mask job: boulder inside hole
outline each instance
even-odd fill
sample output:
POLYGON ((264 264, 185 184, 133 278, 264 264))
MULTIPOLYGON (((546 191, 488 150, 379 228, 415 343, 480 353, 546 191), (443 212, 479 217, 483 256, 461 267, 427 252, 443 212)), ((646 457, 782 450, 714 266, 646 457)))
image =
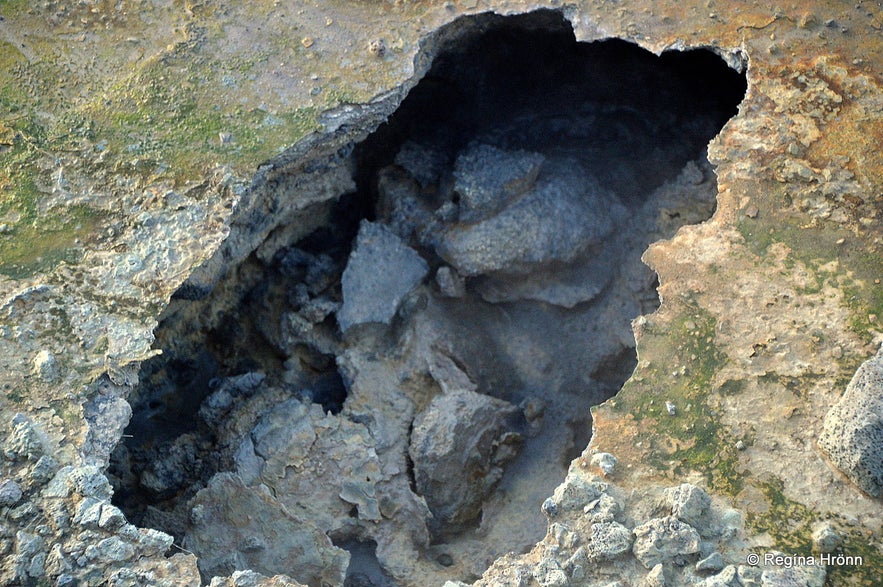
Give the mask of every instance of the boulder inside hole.
POLYGON ((144 364, 127 441, 117 449, 111 467, 117 503, 134 522, 171 532, 198 556, 205 578, 246 567, 270 575, 284 572, 309 585, 344 583, 354 551, 333 545, 369 544, 389 584, 405 586, 475 579, 496 555, 530 548, 546 531, 539 506, 564 476, 569 461, 585 448, 591 431, 590 408, 616 393, 636 365, 631 320, 658 307, 655 276, 639 260, 649 243, 672 235, 680 226, 705 220, 715 211, 716 183, 704 150, 744 97, 745 79, 708 50, 654 55, 620 40, 578 44, 568 23, 554 11, 512 17, 482 15, 458 20, 440 33, 431 68, 388 119, 368 136, 353 122, 351 155, 333 157, 317 146, 310 168, 341 179, 333 198, 317 198, 305 180, 285 194, 285 173, 264 196, 271 203, 296 196, 314 202, 270 229, 211 290, 188 283, 170 305, 155 335, 164 355, 144 364))

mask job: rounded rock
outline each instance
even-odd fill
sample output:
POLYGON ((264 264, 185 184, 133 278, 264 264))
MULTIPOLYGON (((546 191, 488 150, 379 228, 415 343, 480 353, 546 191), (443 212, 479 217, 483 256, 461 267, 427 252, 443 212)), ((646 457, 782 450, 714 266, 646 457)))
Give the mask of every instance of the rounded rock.
POLYGON ((8 479, 6 480, 0 481, 0 506, 13 506, 22 498, 23 493, 19 485, 13 480, 8 479))
POLYGON ((829 523, 821 523, 815 527, 812 536, 814 545, 817 550, 822 553, 830 553, 836 550, 842 543, 842 538, 829 523))
POLYGON ((874 497, 883 497, 883 346, 876 356, 863 363, 856 372, 840 400, 826 415, 822 432, 818 440, 818 446, 828 457, 833 464, 864 492, 874 497))

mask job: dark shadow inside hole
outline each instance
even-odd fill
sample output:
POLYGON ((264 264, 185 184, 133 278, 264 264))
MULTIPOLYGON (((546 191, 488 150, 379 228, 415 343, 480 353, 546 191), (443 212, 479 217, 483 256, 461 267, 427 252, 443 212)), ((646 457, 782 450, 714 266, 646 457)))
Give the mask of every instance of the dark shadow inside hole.
MULTIPOLYGON (((287 226, 280 226, 206 297, 186 283, 166 313, 155 337, 164 355, 143 364, 140 386, 132 398, 135 414, 111 466, 116 502, 135 523, 165 530, 180 540, 193 531, 188 503, 217 471, 245 471, 238 450, 241 435, 254 435, 262 417, 290 399, 317 406, 333 421, 365 426, 375 439, 384 439, 398 426, 406 440, 395 448, 401 488, 420 494, 441 511, 419 480, 423 463, 409 452, 415 415, 428 410, 439 389, 413 391, 411 421, 386 423, 380 406, 348 405, 351 386, 371 387, 337 365, 353 347, 376 341, 378 349, 356 349, 378 364, 403 351, 405 342, 433 332, 435 347, 483 394, 521 410, 519 424, 503 431, 523 435, 525 444, 486 491, 471 517, 451 524, 426 523, 433 533, 426 552, 414 551, 414 570, 375 585, 428 585, 440 569, 464 579, 479 576, 488 557, 532 546, 545 528, 535 496, 548 496, 591 438, 590 407, 616 394, 637 363, 629 321, 658 307, 656 278, 638 259, 651 241, 671 236, 680 225, 706 220, 714 212, 715 179, 705 159, 705 147, 737 109, 746 89, 745 79, 710 51, 668 52, 659 57, 620 40, 578 44, 568 23, 557 12, 543 11, 521 16, 478 15, 435 57, 432 68, 393 114, 353 151, 356 191, 310 208, 297 222, 328 218, 319 227, 285 241, 287 226), (476 145, 492 146, 505 158, 521 152, 540 154, 545 162, 534 181, 555 185, 557 172, 578 170, 579 179, 610 195, 596 213, 615 205, 623 209, 609 235, 571 258, 565 254, 511 268, 462 275, 461 292, 444 292, 437 272, 461 262, 440 244, 447 236, 509 209, 511 203, 490 206, 479 220, 463 219, 474 198, 455 183, 459 159, 476 145), (363 220, 380 224, 422 257, 430 272, 400 304, 388 330, 368 324, 365 330, 341 337, 337 316, 343 299, 341 280, 363 220), (391 193, 399 187, 429 212, 416 229, 402 228, 402 209, 391 193), (433 157, 417 162, 400 154, 415 145, 428 148, 433 157), (689 194, 683 201, 670 193, 689 194)), ((347 579, 350 586, 381 571, 388 533, 373 530, 396 516, 373 520, 368 505, 346 502, 326 533, 357 526, 357 536, 377 539, 337 544, 355 554, 347 579)), ((241 559, 264 574, 297 573, 282 561, 265 561, 249 551, 241 559)), ((341 489, 312 469, 298 470, 321 492, 336 496, 341 489)), ((580 226, 557 219, 562 238, 580 226)), ((470 471, 479 484, 488 471, 478 467, 470 471)), ((463 472, 452 467, 452 483, 463 472)), ((206 578, 218 569, 202 568, 206 578)))
POLYGON ((393 587, 397 584, 385 573, 376 556, 377 543, 372 540, 363 541, 352 539, 342 541, 335 541, 335 545, 348 551, 350 555, 350 560, 343 585, 345 587, 393 587))

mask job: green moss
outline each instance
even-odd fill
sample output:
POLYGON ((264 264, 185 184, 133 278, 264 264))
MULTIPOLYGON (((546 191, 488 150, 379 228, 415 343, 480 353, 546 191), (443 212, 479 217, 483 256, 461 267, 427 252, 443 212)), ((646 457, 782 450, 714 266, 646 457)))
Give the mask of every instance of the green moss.
POLYGON ((630 413, 638 421, 649 420, 651 433, 649 463, 662 472, 681 477, 691 471, 703 473, 710 489, 731 495, 739 494, 744 484, 743 473, 739 470, 735 441, 721 425, 708 402, 715 375, 728 359, 714 344, 716 321, 713 315, 693 304, 686 304, 678 319, 666 329, 649 323, 641 340, 641 353, 653 357, 653 362, 629 381, 617 397, 615 410, 630 413), (676 412, 673 416, 667 412, 666 402, 674 403, 676 412))
POLYGON ((826 585, 831 586, 849 585, 859 587, 876 587, 880 585, 880 571, 883 567, 883 547, 879 542, 875 543, 860 531, 856 530, 844 536, 844 543, 833 554, 862 558, 862 565, 828 566, 826 585))
MULTIPOLYGON (((106 95, 88 105, 83 112, 96 121, 96 134, 107 140, 109 150, 122 162, 124 171, 139 174, 130 162, 137 160, 146 170, 155 171, 158 167, 168 169, 168 174, 175 179, 187 180, 204 175, 205 171, 219 164, 228 164, 247 174, 309 132, 319 129, 320 107, 311 106, 275 113, 256 108, 246 110, 232 105, 230 95, 237 90, 216 87, 216 80, 222 77, 218 64, 192 53, 186 47, 175 53, 155 59, 109 89, 106 95)), ((329 92, 325 98, 330 106, 345 95, 329 92)))
POLYGON ((816 226, 800 226, 797 219, 774 218, 766 221, 758 219, 751 220, 743 218, 737 222, 736 226, 750 250, 762 257, 773 243, 783 243, 789 248, 792 257, 814 271, 836 259, 839 267, 836 275, 828 275, 798 292, 808 294, 818 293, 826 281, 844 292, 846 306, 850 312, 850 328, 870 343, 872 332, 879 327, 879 320, 883 320, 883 287, 873 281, 883 276, 883 255, 881 251, 868 249, 867 238, 856 237, 852 232, 834 223, 823 223, 816 226), (872 322, 871 316, 877 316, 878 323, 872 322))
POLYGON ((787 554, 801 555, 808 556, 812 554, 812 525, 816 519, 812 510, 806 506, 785 496, 783 490, 785 485, 780 479, 774 478, 757 485, 765 497, 769 507, 767 511, 760 513, 749 513, 746 519, 746 524, 749 528, 758 533, 768 533, 773 539, 775 548, 787 554))
POLYGON ((74 241, 87 238, 95 232, 104 215, 86 206, 76 206, 40 214, 36 208, 40 195, 32 179, 18 176, 9 178, 0 200, 0 218, 15 218, 14 222, 9 223, 5 232, 0 233, 0 273, 15 278, 21 278, 39 272, 47 271, 62 262, 75 263, 81 258, 82 248, 74 241))
MULTIPOLYGON (((773 547, 783 553, 807 556, 820 553, 813 553, 812 528, 819 519, 817 513, 803 504, 787 497, 784 493, 784 482, 775 478, 758 485, 765 497, 769 507, 764 513, 749 513, 746 519, 746 526, 755 532, 769 534, 774 542, 773 547)), ((883 550, 858 529, 845 533, 843 544, 833 554, 862 558, 862 564, 854 566, 828 566, 826 585, 834 586, 847 585, 866 587, 876 587, 879 583, 879 571, 883 566, 883 550)), ((830 520, 840 528, 853 526, 855 522, 839 516, 835 516, 830 520)))

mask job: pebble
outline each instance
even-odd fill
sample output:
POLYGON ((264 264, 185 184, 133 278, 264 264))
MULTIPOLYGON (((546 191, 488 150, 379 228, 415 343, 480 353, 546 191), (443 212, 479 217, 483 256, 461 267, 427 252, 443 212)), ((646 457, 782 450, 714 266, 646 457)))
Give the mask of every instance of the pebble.
POLYGON ((33 373, 45 381, 51 381, 57 378, 58 374, 58 370, 57 361, 53 354, 44 349, 37 353, 33 361, 33 373))
POLYGON ((725 566, 725 564, 722 555, 718 552, 713 552, 712 554, 696 563, 696 571, 709 571, 716 572, 722 570, 725 566))
POLYGON ((368 47, 368 52, 377 57, 381 57, 385 55, 386 51, 386 42, 382 39, 376 39, 369 42, 368 47))
POLYGON ((669 401, 666 401, 665 404, 666 410, 668 414, 672 416, 676 415, 677 411, 675 404, 669 401))
POLYGON ((442 295, 451 298, 460 298, 464 296, 466 292, 464 279, 453 269, 447 266, 443 266, 436 272, 436 282, 442 295))
POLYGON ((13 480, 8 479, 6 480, 0 481, 0 507, 5 506, 13 506, 20 500, 23 494, 19 485, 13 480))
POLYGON ((616 457, 611 454, 602 452, 594 454, 591 459, 592 465, 597 466, 600 468, 604 476, 610 475, 614 472, 617 462, 616 457))
POLYGON ((815 526, 812 536, 814 545, 817 550, 822 553, 830 553, 836 550, 842 543, 842 538, 829 523, 825 522, 815 526))

